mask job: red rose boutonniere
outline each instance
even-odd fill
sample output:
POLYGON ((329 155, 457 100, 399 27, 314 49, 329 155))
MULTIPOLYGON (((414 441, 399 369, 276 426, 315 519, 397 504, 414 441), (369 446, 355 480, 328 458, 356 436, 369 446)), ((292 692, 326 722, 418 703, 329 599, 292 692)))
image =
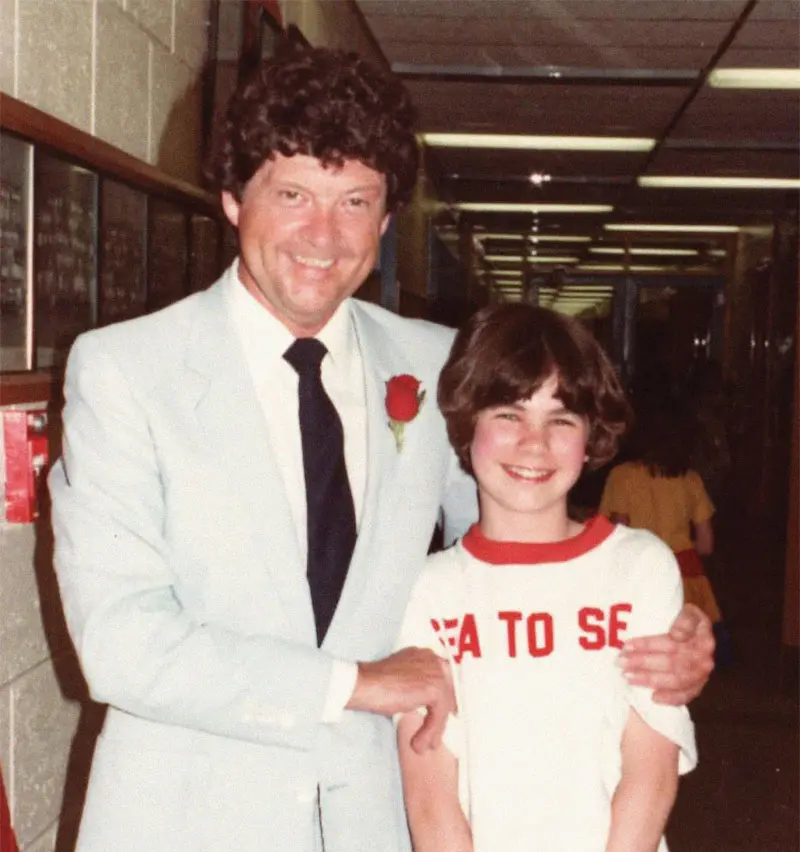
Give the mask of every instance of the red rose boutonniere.
POLYGON ((425 398, 426 392, 420 389, 421 382, 411 375, 404 374, 392 377, 386 383, 386 408, 389 418, 389 425, 395 439, 398 451, 402 451, 403 441, 403 435, 405 424, 411 421, 416 417, 425 398))

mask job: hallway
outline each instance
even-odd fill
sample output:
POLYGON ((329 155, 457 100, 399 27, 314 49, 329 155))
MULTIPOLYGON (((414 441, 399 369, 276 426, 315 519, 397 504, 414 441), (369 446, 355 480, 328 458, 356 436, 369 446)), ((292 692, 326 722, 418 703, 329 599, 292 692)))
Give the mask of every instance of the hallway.
POLYGON ((780 642, 783 584, 783 531, 752 528, 743 512, 734 510, 718 524, 718 550, 708 569, 734 639, 737 662, 732 668, 715 673, 702 696, 690 707, 696 726, 699 754, 699 768, 683 779, 667 833, 671 852, 796 852, 800 847, 800 792, 798 781, 800 758, 798 703, 795 680, 793 695, 786 672, 781 677, 780 642))

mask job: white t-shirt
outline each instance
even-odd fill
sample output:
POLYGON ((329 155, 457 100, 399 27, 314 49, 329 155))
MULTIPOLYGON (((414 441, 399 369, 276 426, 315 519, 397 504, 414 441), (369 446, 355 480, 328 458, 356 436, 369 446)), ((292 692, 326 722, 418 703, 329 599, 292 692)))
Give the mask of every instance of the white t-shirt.
POLYGON ((448 725, 444 741, 459 759, 459 794, 472 829, 475 852, 603 852, 609 831, 611 798, 621 776, 621 735, 631 707, 653 728, 680 746, 679 770, 686 773, 697 763, 693 726, 686 708, 654 704, 649 690, 628 685, 615 662, 622 642, 631 637, 667 632, 682 603, 681 578, 672 552, 649 532, 614 526, 599 515, 577 536, 564 542, 541 544, 500 543, 486 540, 475 525, 457 545, 430 558, 411 596, 399 644, 429 647, 452 662, 459 712, 448 725))

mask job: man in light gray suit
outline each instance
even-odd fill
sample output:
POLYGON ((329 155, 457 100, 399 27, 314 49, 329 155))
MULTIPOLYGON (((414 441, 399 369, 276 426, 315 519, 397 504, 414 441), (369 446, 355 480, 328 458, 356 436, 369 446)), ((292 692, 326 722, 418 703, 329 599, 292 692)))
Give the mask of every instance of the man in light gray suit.
MULTIPOLYGON (((95 753, 77 849, 81 852, 401 852, 409 849, 391 715, 425 707, 429 714, 415 744, 420 751, 437 743, 454 699, 446 670, 435 656, 418 648, 392 653, 400 618, 442 509, 449 541, 468 526, 476 512, 473 485, 458 467, 434 401, 438 374, 452 341, 450 331, 350 299, 372 268, 391 212, 410 197, 418 165, 411 104, 400 82, 350 54, 311 50, 267 64, 231 101, 218 168, 224 211, 239 233, 240 257, 214 286, 153 315, 85 334, 71 351, 65 384, 64 453, 50 474, 58 578, 71 635, 94 699, 110 705, 95 753), (325 435, 308 439, 303 373, 287 359, 295 341, 321 342, 321 404, 332 409, 348 494, 318 508, 308 458, 325 435), (352 533, 341 582, 333 582, 312 558, 321 548, 311 532, 335 515, 345 502, 352 533), (412 377, 413 402, 399 425, 387 415, 387 382, 398 376, 412 377)), ((634 678, 663 689, 666 700, 681 702, 698 692, 708 676, 712 646, 708 624, 687 610, 669 637, 654 637, 631 656, 634 678)))

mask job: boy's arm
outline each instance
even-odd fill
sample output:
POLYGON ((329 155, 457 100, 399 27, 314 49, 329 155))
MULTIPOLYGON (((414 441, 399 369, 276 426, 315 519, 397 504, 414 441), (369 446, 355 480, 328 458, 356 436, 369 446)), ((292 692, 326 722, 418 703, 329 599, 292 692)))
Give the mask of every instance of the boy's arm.
POLYGON ((417 753, 410 744, 424 720, 419 713, 407 713, 400 717, 398 724, 398 744, 406 809, 413 844, 414 852, 474 852, 470 829, 460 805, 458 794, 458 761, 443 744, 422 754, 417 753))
POLYGON ((622 777, 612 799, 611 826, 605 852, 656 852, 676 796, 678 784, 678 745, 651 728, 632 707, 622 737, 622 777))

